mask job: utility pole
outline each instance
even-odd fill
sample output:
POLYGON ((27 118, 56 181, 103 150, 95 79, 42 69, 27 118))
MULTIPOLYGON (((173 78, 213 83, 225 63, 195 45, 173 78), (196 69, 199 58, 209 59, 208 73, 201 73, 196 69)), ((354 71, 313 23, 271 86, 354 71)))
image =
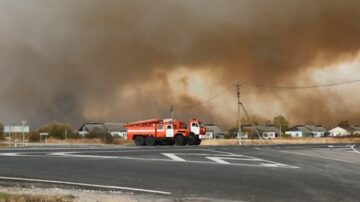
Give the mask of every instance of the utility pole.
POLYGON ((67 143, 68 142, 67 139, 67 134, 68 132, 66 128, 65 130, 65 142, 67 143))
POLYGON ((260 140, 262 140, 262 139, 261 135, 259 131, 256 127, 253 122, 250 118, 243 104, 240 102, 240 105, 244 111, 245 115, 246 116, 248 120, 251 124, 255 130, 260 140))
POLYGON ((237 81, 236 85, 235 85, 237 89, 237 95, 238 101, 237 99, 238 111, 238 137, 240 140, 241 136, 241 127, 240 112, 240 104, 241 106, 240 97, 240 89, 241 85, 239 81, 237 81))
POLYGON ((27 121, 22 121, 22 132, 23 146, 25 146, 25 125, 27 121))
POLYGON ((175 118, 174 117, 174 112, 175 108, 172 104, 170 107, 170 111, 171 119, 175 118))
POLYGON ((14 124, 10 124, 9 138, 9 148, 11 145, 11 137, 13 129, 14 124))

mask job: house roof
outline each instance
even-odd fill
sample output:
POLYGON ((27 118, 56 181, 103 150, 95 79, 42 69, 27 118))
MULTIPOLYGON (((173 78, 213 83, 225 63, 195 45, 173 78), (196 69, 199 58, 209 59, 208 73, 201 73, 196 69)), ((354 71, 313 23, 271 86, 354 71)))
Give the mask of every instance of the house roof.
POLYGON ((79 131, 96 131, 107 132, 107 129, 104 127, 103 123, 85 123, 80 127, 79 131))
POLYGON ((105 123, 103 124, 106 129, 110 132, 124 132, 128 130, 124 127, 124 124, 120 123, 105 123))
POLYGON ((85 123, 80 127, 79 131, 92 131, 109 132, 125 132, 126 130, 126 128, 124 128, 122 123, 96 123, 93 122, 89 123, 85 123))
POLYGON ((360 131, 360 127, 359 126, 355 126, 343 127, 338 126, 334 128, 329 131, 334 131, 336 129, 341 129, 351 133, 355 132, 360 131))
POLYGON ((310 131, 315 132, 327 132, 327 131, 324 127, 320 126, 308 125, 304 126, 310 130, 310 131))
POLYGON ((348 126, 350 127, 346 127, 342 128, 352 133, 358 131, 360 131, 360 127, 356 126, 348 126))
MULTIPOLYGON (((279 128, 278 130, 275 126, 269 125, 271 126, 266 126, 259 125, 255 126, 258 131, 261 132, 271 132, 280 133, 279 128)), ((242 127, 247 128, 251 128, 249 129, 254 130, 254 126, 250 125, 245 125, 242 127)))
POLYGON ((320 132, 327 132, 327 130, 321 126, 307 125, 296 125, 287 130, 288 131, 301 131, 305 133, 320 132))
POLYGON ((206 129, 206 131, 210 131, 218 134, 227 134, 228 132, 221 129, 216 125, 212 124, 208 124, 204 126, 206 129))

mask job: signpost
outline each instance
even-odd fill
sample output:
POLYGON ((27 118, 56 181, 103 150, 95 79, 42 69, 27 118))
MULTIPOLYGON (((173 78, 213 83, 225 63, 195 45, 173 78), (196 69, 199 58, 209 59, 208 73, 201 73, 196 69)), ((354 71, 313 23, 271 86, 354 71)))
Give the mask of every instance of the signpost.
POLYGON ((5 126, 4 127, 4 133, 8 133, 9 135, 9 146, 11 146, 11 137, 12 133, 21 133, 22 135, 22 143, 24 147, 25 145, 25 133, 29 133, 30 131, 30 127, 25 125, 27 123, 26 121, 22 121, 22 125, 21 126, 17 126, 14 124, 9 125, 5 126))
POLYGON ((45 141, 44 141, 46 144, 47 140, 48 133, 40 133, 40 142, 42 142, 42 136, 45 136, 45 141))

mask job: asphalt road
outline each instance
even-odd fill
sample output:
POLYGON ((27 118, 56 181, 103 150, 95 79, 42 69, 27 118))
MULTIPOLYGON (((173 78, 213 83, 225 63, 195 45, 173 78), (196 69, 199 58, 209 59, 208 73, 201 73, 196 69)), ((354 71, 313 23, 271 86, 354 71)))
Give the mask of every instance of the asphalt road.
POLYGON ((90 189, 118 190, 140 194, 150 194, 173 199, 203 199, 247 201, 360 201, 360 145, 287 145, 285 146, 191 146, 177 147, 173 146, 145 147, 106 147, 52 148, 0 149, 0 182, 4 183, 11 182, 34 182, 67 186, 84 187, 90 189))

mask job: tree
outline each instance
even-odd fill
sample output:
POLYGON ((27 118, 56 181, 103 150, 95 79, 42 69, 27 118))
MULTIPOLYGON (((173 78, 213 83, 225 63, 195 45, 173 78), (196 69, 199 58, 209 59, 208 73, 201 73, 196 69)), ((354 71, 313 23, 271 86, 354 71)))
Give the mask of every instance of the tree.
POLYGON ((280 131, 280 128, 282 133, 283 133, 288 129, 289 125, 289 123, 285 117, 281 115, 279 115, 273 118, 273 125, 279 129, 280 131))
POLYGON ((339 122, 338 126, 344 128, 346 128, 350 126, 350 122, 347 120, 341 120, 343 121, 339 122))
POLYGON ((37 130, 38 133, 48 133, 50 138, 51 137, 52 137, 60 139, 65 139, 65 131, 67 131, 67 135, 70 136, 74 134, 74 130, 70 125, 66 123, 55 122, 44 126, 38 129, 37 130))

